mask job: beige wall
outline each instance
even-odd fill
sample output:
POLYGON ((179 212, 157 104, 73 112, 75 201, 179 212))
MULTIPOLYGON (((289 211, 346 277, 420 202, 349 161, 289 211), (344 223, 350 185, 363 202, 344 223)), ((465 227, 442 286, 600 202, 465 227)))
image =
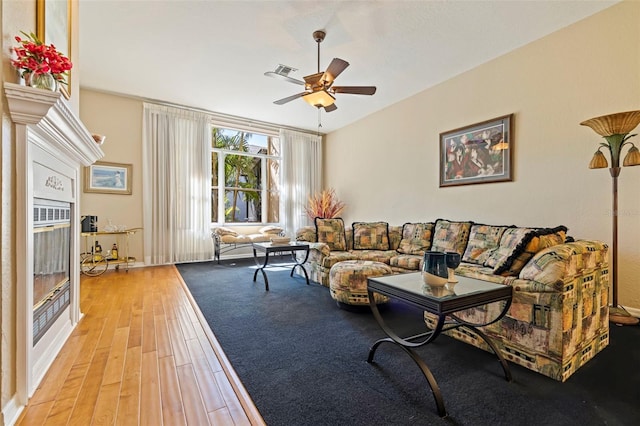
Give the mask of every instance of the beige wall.
MULTIPOLYGON (((110 218, 113 225, 125 225, 129 228, 142 227, 142 121, 143 107, 141 101, 84 89, 80 91, 81 119, 91 132, 107 136, 101 147, 106 155, 99 161, 132 164, 132 195, 81 193, 81 215, 98 215, 98 229, 102 231, 110 218)), ((143 243, 142 232, 138 232, 129 239, 129 256, 135 257, 139 263, 143 261, 143 243)), ((101 236, 98 240, 104 249, 110 249, 115 241, 114 237, 101 236)), ((120 246, 120 253, 124 255, 124 247, 120 246)))
MULTIPOLYGON (((17 285, 14 253, 16 248, 15 231, 16 215, 25 213, 16 211, 15 176, 15 142, 14 127, 8 114, 6 98, 2 89, 2 101, 0 105, 2 124, 0 128, 1 146, 1 158, 0 169, 1 191, 0 218, 2 229, 0 236, 0 275, 2 282, 0 297, 2 339, 0 343, 0 408, 5 409, 16 391, 15 369, 16 323, 15 299, 17 285)), ((36 33, 36 0, 3 0, 0 4, 0 17, 2 64, 0 68, 1 80, 14 83, 18 83, 19 77, 17 71, 11 66, 10 61, 12 53, 10 48, 16 45, 14 37, 22 31, 36 33)), ((78 44, 78 27, 77 22, 78 0, 72 0, 72 49, 70 58, 74 64, 77 60, 78 44)), ((76 66, 73 70, 70 104, 72 111, 78 112, 80 70, 76 66)), ((0 425, 6 421, 0 413, 0 425)))
MULTIPOLYGON (((596 116, 640 108, 640 2, 625 2, 503 56, 370 116, 348 127, 328 135, 325 151, 325 185, 334 189, 347 205, 344 217, 347 223, 357 220, 386 220, 393 224, 441 218, 474 220, 481 223, 532 226, 566 225, 574 238, 596 239, 611 243, 611 179, 607 169, 589 170, 587 166, 601 138, 579 122, 596 116), (440 188, 438 174, 439 133, 511 113, 515 114, 513 182, 440 188)), ((619 303, 640 309, 640 180, 640 166, 622 169, 619 185, 620 232, 619 245, 619 303)), ((379 82, 379 89, 384 91, 384 82, 379 82)))

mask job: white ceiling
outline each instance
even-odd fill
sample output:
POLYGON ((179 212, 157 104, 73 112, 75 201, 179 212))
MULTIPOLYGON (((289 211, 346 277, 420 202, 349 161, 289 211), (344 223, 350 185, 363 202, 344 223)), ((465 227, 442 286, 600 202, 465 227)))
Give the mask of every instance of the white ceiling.
POLYGON ((311 130, 317 130, 318 111, 300 98, 279 107, 273 101, 300 92, 301 86, 264 76, 264 72, 274 70, 279 63, 299 69, 290 75, 296 79, 317 72, 317 49, 311 33, 323 28, 328 33, 321 47, 321 71, 337 56, 351 64, 336 80, 336 85, 375 85, 378 89, 374 96, 337 94, 337 111, 322 114, 322 133, 328 133, 597 12, 617 2, 600 0, 468 1, 309 1, 127 0, 81 0, 79 6, 80 21, 79 62, 82 87, 125 94, 288 126, 311 130))

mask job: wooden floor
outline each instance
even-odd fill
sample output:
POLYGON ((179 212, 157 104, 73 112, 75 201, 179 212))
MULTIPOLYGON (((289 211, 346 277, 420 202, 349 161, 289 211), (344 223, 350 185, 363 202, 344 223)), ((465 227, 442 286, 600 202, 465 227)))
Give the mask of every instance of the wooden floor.
POLYGON ((174 266, 132 269, 128 272, 111 270, 98 277, 81 277, 81 307, 84 317, 68 340, 19 419, 17 425, 113 425, 264 425, 263 421, 234 373, 174 266))

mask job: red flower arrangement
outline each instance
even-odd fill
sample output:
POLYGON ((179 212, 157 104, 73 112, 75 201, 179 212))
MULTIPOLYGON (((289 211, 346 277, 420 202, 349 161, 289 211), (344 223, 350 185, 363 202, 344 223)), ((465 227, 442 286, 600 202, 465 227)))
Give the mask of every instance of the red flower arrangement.
POLYGON ((23 78, 27 77, 26 74, 33 74, 37 75, 50 73, 60 84, 66 84, 64 77, 73 66, 70 60, 57 50, 53 44, 49 45, 45 45, 33 32, 29 34, 22 32, 27 38, 26 40, 16 35, 15 39, 21 46, 12 48, 16 54, 17 58, 11 60, 12 65, 16 67, 20 71, 23 78))

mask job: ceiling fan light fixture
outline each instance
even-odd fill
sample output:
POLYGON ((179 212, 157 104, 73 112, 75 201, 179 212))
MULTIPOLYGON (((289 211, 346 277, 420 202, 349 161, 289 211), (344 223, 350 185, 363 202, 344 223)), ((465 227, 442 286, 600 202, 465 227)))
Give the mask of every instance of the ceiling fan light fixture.
POLYGON ((331 105, 335 102, 335 98, 331 94, 324 90, 320 90, 304 95, 303 98, 306 102, 313 106, 318 107, 326 107, 331 105))

